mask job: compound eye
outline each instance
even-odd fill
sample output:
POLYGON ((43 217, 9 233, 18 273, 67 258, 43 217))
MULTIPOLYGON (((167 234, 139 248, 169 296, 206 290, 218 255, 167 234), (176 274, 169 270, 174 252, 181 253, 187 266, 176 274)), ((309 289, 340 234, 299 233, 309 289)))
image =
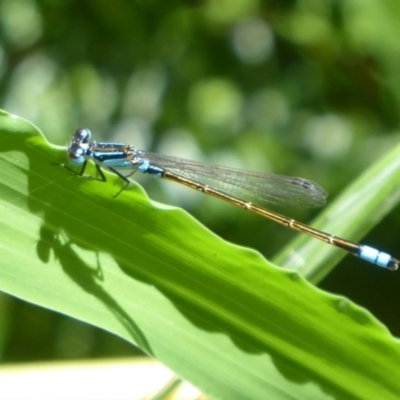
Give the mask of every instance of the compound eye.
POLYGON ((84 149, 83 149, 80 147, 73 147, 69 149, 68 154, 69 162, 73 165, 79 165, 83 164, 85 160, 84 155, 84 149))
POLYGON ((90 138, 91 136, 91 132, 89 129, 83 128, 84 129, 79 129, 74 132, 73 137, 75 141, 83 142, 87 142, 90 138))

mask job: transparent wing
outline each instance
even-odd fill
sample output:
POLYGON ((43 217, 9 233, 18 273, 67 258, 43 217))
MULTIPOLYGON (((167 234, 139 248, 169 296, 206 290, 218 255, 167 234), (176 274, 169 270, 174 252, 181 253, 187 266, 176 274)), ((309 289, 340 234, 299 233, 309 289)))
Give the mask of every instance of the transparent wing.
POLYGON ((167 156, 152 153, 142 152, 143 158, 149 160, 151 164, 183 177, 202 184, 207 185, 226 194, 245 200, 256 200, 267 203, 283 206, 310 207, 318 207, 324 205, 326 201, 327 194, 325 190, 317 184, 311 181, 300 178, 246 171, 238 169, 220 166, 208 165, 180 158, 167 156))

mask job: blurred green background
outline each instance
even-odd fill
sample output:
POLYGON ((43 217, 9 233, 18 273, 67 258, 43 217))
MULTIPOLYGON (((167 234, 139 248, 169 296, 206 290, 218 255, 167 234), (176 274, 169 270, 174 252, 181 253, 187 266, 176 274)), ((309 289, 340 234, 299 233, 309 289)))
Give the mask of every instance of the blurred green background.
MULTIPOLYGON (((0 0, 0 107, 36 123, 51 143, 66 145, 73 130, 79 127, 90 127, 97 141, 108 140, 126 142, 145 150, 241 168, 303 177, 320 183, 330 194, 331 199, 364 170, 399 141, 400 81, 400 48, 397 35, 400 31, 400 3, 394 0, 297 1, 291 0, 189 0, 185 1, 125 0, 0 0)), ((131 356, 140 352, 119 338, 82 323, 1 294, 0 299, 0 358, 4 362, 131 356)), ((139 178, 152 199, 185 208, 212 230, 228 241, 254 248, 270 258, 297 233, 217 200, 167 182, 160 182, 146 178, 139 178)), ((400 275, 379 269, 349 255, 319 286, 325 289, 346 296, 369 309, 396 335, 400 335, 400 321, 397 310, 400 275)), ((363 241, 399 257, 400 209, 380 223, 363 241)), ((310 221, 319 210, 288 209, 279 211, 305 222, 310 221)))

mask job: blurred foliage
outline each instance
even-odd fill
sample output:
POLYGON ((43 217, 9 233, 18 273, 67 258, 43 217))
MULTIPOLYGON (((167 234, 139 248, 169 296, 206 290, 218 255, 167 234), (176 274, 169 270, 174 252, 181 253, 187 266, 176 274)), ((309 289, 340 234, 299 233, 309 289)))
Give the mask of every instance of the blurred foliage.
MULTIPOLYGON (((65 145, 76 127, 89 127, 97 140, 112 140, 131 143, 140 148, 202 161, 282 174, 301 176, 318 182, 334 195, 399 140, 400 82, 397 36, 400 4, 394 0, 341 1, 295 0, 278 1, 240 0, 234 2, 226 0, 159 1, 129 0, 1 0, 0 8, 0 107, 35 122, 52 142, 65 145)), ((96 329, 7 297, 1 297, 0 345, 3 361, 131 355, 136 351, 120 340, 96 329)), ((169 183, 140 179, 153 199, 184 207, 222 237, 233 242, 255 248, 270 257, 293 236, 292 232, 230 206, 169 183)), ((400 334, 400 325, 394 305, 400 300, 395 287, 399 277, 347 256, 339 267, 321 286, 336 293, 344 294, 371 310, 395 333, 400 334)), ((399 257, 400 249, 395 238, 400 215, 393 213, 364 240, 399 257)), ((290 215, 304 221, 310 220, 317 210, 282 210, 290 215)))

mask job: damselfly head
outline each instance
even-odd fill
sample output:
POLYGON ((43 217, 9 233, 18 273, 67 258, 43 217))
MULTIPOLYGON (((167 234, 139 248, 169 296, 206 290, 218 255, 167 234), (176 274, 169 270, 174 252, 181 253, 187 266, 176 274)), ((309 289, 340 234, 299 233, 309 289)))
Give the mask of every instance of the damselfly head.
POLYGON ((91 131, 88 129, 79 129, 74 132, 73 137, 68 147, 68 159, 72 165, 79 165, 83 164, 85 160, 85 156, 88 149, 89 144, 88 142, 91 136, 91 131))

